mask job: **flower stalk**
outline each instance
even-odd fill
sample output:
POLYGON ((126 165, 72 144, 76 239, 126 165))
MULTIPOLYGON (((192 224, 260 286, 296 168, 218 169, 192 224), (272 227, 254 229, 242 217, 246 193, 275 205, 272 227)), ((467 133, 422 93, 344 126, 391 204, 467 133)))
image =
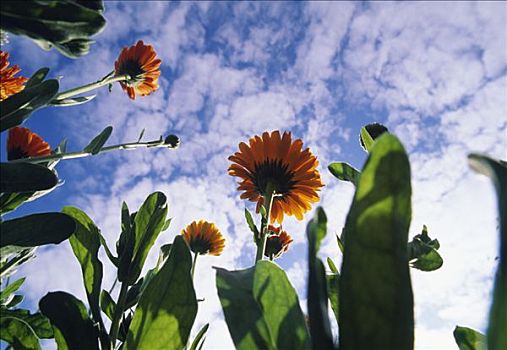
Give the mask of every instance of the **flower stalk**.
POLYGON ((116 82, 120 82, 127 81, 131 79, 130 75, 126 74, 119 75, 115 76, 115 72, 113 70, 101 79, 93 83, 88 84, 65 91, 60 93, 56 95, 53 101, 60 101, 65 99, 71 97, 88 92, 113 83, 116 82))
POLYGON ((113 316, 110 331, 110 337, 112 345, 112 349, 116 348, 115 347, 118 336, 121 319, 124 312, 128 289, 128 283, 122 283, 118 300, 113 316))
POLYGON ((45 156, 24 158, 10 161, 10 163, 19 163, 23 162, 35 164, 61 160, 81 158, 94 155, 100 153, 109 152, 117 150, 131 150, 141 148, 153 148, 157 147, 162 148, 176 149, 178 146, 178 142, 168 142, 168 136, 165 140, 161 138, 157 140, 144 142, 137 142, 125 143, 103 147, 97 153, 93 154, 87 151, 81 151, 61 153, 57 153, 45 156))
POLYGON ((266 204, 266 218, 263 218, 261 226, 261 236, 257 246, 256 258, 256 262, 263 259, 264 253, 265 252, 268 233, 268 228, 270 220, 271 215, 271 211, 275 194, 274 186, 269 181, 266 187, 266 193, 264 196, 264 204, 266 204))
POLYGON ((198 256, 198 253, 196 252, 195 251, 194 255, 191 271, 192 281, 194 278, 194 274, 197 260, 198 256))

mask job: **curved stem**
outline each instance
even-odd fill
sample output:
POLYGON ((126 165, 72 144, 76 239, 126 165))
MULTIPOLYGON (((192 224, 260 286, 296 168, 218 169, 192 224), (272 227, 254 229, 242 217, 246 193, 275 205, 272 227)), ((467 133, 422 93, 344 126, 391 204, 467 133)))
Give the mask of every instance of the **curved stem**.
POLYGON ((115 348, 116 342, 118 335, 121 318, 123 314, 127 295, 128 287, 127 283, 122 283, 118 300, 114 313, 111 325, 110 334, 113 349, 115 348))
POLYGON ((263 259, 264 254, 266 246, 268 228, 270 220, 272 206, 274 198, 275 192, 272 184, 269 181, 266 188, 266 193, 264 196, 264 204, 266 204, 266 218, 262 220, 261 231, 261 238, 258 243, 256 257, 256 262, 263 259))
POLYGON ((60 93, 55 96, 54 101, 62 100, 70 97, 90 91, 112 83, 121 81, 130 80, 130 75, 126 74, 118 76, 113 76, 114 70, 107 75, 103 78, 93 83, 88 84, 68 90, 60 93))

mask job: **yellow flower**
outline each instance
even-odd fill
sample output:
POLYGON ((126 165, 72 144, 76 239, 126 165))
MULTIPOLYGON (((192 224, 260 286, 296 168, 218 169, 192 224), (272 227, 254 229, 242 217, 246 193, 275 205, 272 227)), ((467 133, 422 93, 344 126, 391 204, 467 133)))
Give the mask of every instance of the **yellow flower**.
POLYGON ((262 136, 255 136, 250 139, 248 145, 243 142, 239 144, 240 151, 227 158, 234 163, 229 166, 229 174, 240 178, 238 190, 243 191, 240 198, 257 202, 257 213, 263 204, 268 184, 273 188, 275 193, 271 210, 270 222, 278 221, 280 224, 283 220, 284 214, 293 215, 299 220, 303 220, 303 214, 311 209, 311 204, 318 201, 320 197, 317 193, 323 185, 318 170, 317 172, 318 161, 308 148, 303 150, 303 142, 300 138, 292 141, 290 132, 284 132, 282 137, 279 131, 274 131, 270 134, 265 131, 262 136))
POLYGON ((203 255, 208 254, 218 256, 222 253, 225 245, 225 240, 215 224, 202 220, 198 222, 194 221, 184 229, 182 231, 182 235, 193 252, 203 255))
POLYGON ((285 231, 281 230, 281 227, 277 227, 270 225, 268 227, 268 235, 266 243, 266 247, 264 255, 269 258, 274 259, 279 257, 288 250, 289 246, 293 241, 292 237, 285 231))
POLYGON ((21 127, 15 127, 8 130, 7 153, 8 160, 12 160, 30 157, 46 156, 51 154, 51 149, 48 143, 44 141, 41 137, 27 128, 21 127))
POLYGON ((16 65, 8 68, 9 64, 8 57, 9 59, 9 53, 0 50, 0 101, 7 99, 8 97, 17 93, 24 89, 24 84, 28 79, 21 76, 15 77, 13 76, 21 71, 20 67, 16 65))
POLYGON ((128 93, 129 98, 134 100, 137 94, 142 96, 146 96, 158 89, 158 80, 161 74, 160 69, 161 60, 156 58, 156 53, 151 45, 145 45, 142 40, 139 40, 136 45, 123 48, 115 64, 115 72, 116 76, 127 74, 131 77, 129 80, 120 82, 122 89, 128 93))

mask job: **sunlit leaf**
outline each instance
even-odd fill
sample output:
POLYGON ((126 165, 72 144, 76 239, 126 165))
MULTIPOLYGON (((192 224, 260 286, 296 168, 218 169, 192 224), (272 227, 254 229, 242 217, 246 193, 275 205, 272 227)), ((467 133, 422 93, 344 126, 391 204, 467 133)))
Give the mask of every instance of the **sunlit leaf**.
POLYGON ((471 167, 476 171, 491 178, 496 189, 498 200, 500 223, 500 256, 497 269, 493 295, 493 300, 490 311, 487 337, 488 349, 506 349, 507 347, 507 316, 507 162, 495 160, 486 156, 475 154, 471 154, 468 159, 471 167))
POLYGON ((98 135, 85 147, 83 151, 86 152, 93 154, 93 155, 99 153, 104 144, 106 143, 111 134, 113 129, 112 126, 108 126, 98 135))
POLYGON ((4 304, 6 299, 8 298, 19 289, 24 282, 26 278, 21 278, 7 285, 0 293, 0 301, 4 304))
POLYGON ((411 191, 409 162, 405 151, 397 138, 389 134, 385 134, 376 140, 361 175, 351 207, 347 217, 344 235, 345 246, 340 281, 340 305, 339 316, 340 320, 339 337, 341 350, 360 349, 413 349, 414 334, 413 297, 409 271, 407 250, 408 232, 411 216, 411 191))
POLYGON ((45 295, 39 302, 39 307, 41 311, 50 321, 53 328, 56 342, 59 350, 88 350, 99 349, 98 344, 98 331, 93 322, 88 316, 87 310, 83 303, 72 295, 64 292, 53 292, 45 295))
POLYGON ((248 226, 253 234, 254 236, 254 240, 256 243, 259 237, 259 232, 254 222, 253 218, 251 214, 248 210, 249 209, 245 208, 244 214, 247 222, 248 226))
POLYGON ((338 179, 343 181, 347 181, 351 182, 356 186, 359 180, 360 172, 356 169, 347 163, 341 162, 335 162, 337 163, 332 163, 328 165, 329 171, 338 179))
POLYGON ((46 339, 52 338, 54 336, 52 328, 47 318, 40 313, 30 314, 29 310, 17 309, 13 310, 2 308, 0 310, 0 326, 1 330, 0 334, 0 338, 10 344, 14 349, 31 350, 37 350, 41 349, 39 342, 39 338, 46 339))
POLYGON ((197 301, 190 272, 192 264, 192 260, 189 249, 182 236, 178 235, 175 239, 169 257, 157 274, 152 279, 142 294, 131 323, 124 349, 183 349, 186 345, 193 324, 197 313, 197 301))
POLYGON ((472 329, 465 327, 456 326, 453 332, 454 337, 457 344, 460 350, 487 350, 486 341, 486 337, 482 334, 472 329))

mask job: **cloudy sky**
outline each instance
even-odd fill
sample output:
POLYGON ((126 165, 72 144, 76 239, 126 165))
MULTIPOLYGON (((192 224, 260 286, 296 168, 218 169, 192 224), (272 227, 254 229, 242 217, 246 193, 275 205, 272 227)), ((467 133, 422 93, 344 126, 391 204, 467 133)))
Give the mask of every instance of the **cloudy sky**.
MULTIPOLYGON (((415 296, 417 349, 456 349, 451 332, 457 324, 485 331, 497 254, 496 199, 490 182, 469 170, 465 156, 473 151, 499 158, 507 159, 507 5, 503 2, 390 2, 358 3, 336 2, 289 3, 123 2, 106 2, 107 25, 86 57, 74 61, 53 51, 45 52, 28 40, 10 35, 10 43, 3 48, 11 53, 11 63, 20 65, 26 76, 47 65, 53 77, 60 77, 63 90, 96 80, 112 70, 120 49, 141 39, 153 46, 162 60, 161 88, 153 95, 131 101, 119 86, 101 90, 95 100, 83 106, 38 111, 26 124, 55 147, 62 138, 69 138, 69 150, 78 150, 106 126, 114 126, 110 143, 135 141, 143 128, 146 141, 173 132, 183 140, 179 150, 148 150, 101 155, 92 159, 71 160, 58 164, 58 172, 66 184, 39 201, 25 205, 15 215, 42 210, 60 210, 63 205, 77 205, 91 215, 112 247, 118 236, 121 200, 125 200, 131 208, 137 208, 148 194, 159 189, 168 196, 171 227, 158 239, 156 246, 169 242, 191 221, 202 218, 215 222, 228 241, 223 256, 200 258, 196 273, 197 295, 207 300, 200 304, 195 330, 211 321, 205 349, 228 349, 233 348, 216 294, 213 266, 237 269, 251 266, 256 252, 243 217, 243 207, 254 208, 240 199, 233 178, 227 175, 228 157, 237 150, 238 143, 264 131, 288 130, 303 141, 320 160, 319 170, 325 183, 320 202, 329 216, 329 234, 320 256, 341 260, 332 233, 340 232, 354 191, 351 184, 338 182, 326 170, 331 161, 346 161, 360 169, 366 156, 357 143, 360 127, 375 120, 385 124, 402 140, 411 158, 413 189, 413 216, 410 237, 420 232, 423 224, 428 226, 431 238, 439 238, 444 264, 440 270, 429 273, 411 270, 415 296)), ((66 290, 85 299, 80 270, 68 243, 38 250, 38 258, 17 273, 29 276, 23 290, 32 308, 47 291, 66 290)), ((301 223, 290 217, 283 224, 295 240, 290 251, 278 261, 298 290, 305 309, 306 245, 304 232, 310 212, 301 223)), ((103 284, 109 287, 114 278, 110 264, 103 284)), ((147 260, 148 267, 155 265, 157 249, 147 260)))

